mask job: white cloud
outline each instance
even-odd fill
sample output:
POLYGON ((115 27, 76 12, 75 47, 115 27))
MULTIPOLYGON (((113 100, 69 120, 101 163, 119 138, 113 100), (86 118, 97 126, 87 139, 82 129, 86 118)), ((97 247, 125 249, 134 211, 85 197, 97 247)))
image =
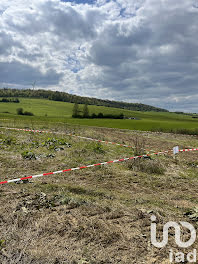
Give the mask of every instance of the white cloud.
POLYGON ((19 0, 0 0, 0 83, 15 87, 19 85, 23 87, 31 84, 36 78, 38 87, 50 88, 82 95, 134 102, 139 102, 187 111, 196 111, 197 86, 198 80, 197 74, 198 66, 198 28, 197 24, 198 16, 198 11, 193 0, 143 0, 139 1, 131 0, 122 0, 112 1, 98 0, 90 4, 78 4, 74 2, 62 2, 58 0, 29 0, 25 1, 19 0))

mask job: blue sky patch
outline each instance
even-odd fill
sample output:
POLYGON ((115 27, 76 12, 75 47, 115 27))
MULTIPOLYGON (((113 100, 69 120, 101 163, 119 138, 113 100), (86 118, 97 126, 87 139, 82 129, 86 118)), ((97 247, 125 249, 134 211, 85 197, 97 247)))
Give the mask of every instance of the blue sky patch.
POLYGON ((61 2, 72 2, 78 4, 90 4, 91 5, 95 3, 97 1, 95 0, 61 0, 61 2))

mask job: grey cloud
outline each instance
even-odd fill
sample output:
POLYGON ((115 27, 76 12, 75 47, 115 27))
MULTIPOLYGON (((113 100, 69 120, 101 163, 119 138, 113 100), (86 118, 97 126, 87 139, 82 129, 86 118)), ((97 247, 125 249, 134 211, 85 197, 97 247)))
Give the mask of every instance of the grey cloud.
POLYGON ((95 64, 100 65, 116 67, 122 63, 128 61, 133 62, 137 60, 137 45, 141 46, 146 44, 145 43, 151 35, 151 30, 145 25, 139 28, 135 26, 129 31, 130 26, 131 28, 131 22, 122 24, 117 23, 109 26, 105 28, 105 29, 100 35, 96 41, 94 42, 90 51, 90 55, 91 59, 95 64))
POLYGON ((23 64, 19 62, 15 61, 13 62, 0 62, 0 83, 11 83, 16 84, 29 85, 34 81, 36 80, 38 84, 43 86, 52 85, 58 84, 59 81, 62 76, 62 75, 57 73, 53 70, 49 70, 49 71, 43 74, 39 70, 32 67, 26 64, 23 64))
POLYGON ((18 42, 13 40, 12 36, 11 35, 6 33, 7 32, 0 31, 0 55, 8 55, 12 47, 21 47, 21 44, 18 42))
POLYGON ((102 73, 98 80, 102 82, 104 86, 108 88, 109 93, 115 98, 124 98, 132 101, 141 97, 144 98, 159 98, 163 103, 163 99, 169 97, 175 97, 193 95, 197 95, 197 86, 198 80, 197 76, 198 64, 198 28, 197 23, 198 17, 198 13, 190 8, 186 9, 185 1, 178 2, 179 5, 171 6, 172 1, 166 1, 166 5, 162 6, 158 3, 154 1, 157 5, 151 7, 154 11, 150 14, 148 10, 140 9, 141 19, 139 25, 136 23, 131 27, 131 19, 125 25, 132 29, 126 33, 122 21, 115 25, 111 25, 102 32, 91 48, 90 55, 93 62, 102 68, 102 73))

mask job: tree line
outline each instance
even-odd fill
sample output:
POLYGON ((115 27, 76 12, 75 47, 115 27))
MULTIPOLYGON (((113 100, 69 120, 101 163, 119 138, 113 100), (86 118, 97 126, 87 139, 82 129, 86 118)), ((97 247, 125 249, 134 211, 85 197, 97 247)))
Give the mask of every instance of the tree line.
POLYGON ((0 101, 0 102, 5 103, 20 103, 19 99, 17 98, 12 99, 2 98, 0 101))
POLYGON ((94 98, 87 97, 83 97, 75 95, 70 94, 63 92, 47 90, 42 90, 18 89, 2 88, 4 89, 0 89, 0 97, 17 97, 32 98, 47 99, 55 101, 59 101, 73 103, 92 105, 110 107, 125 109, 137 111, 147 111, 164 112, 168 112, 167 110, 152 106, 143 104, 135 103, 130 103, 115 101, 106 100, 94 98))
POLYGON ((124 119, 124 117, 123 113, 119 114, 105 114, 101 113, 101 112, 97 114, 93 113, 90 116, 88 106, 86 103, 83 107, 83 109, 84 110, 80 111, 78 103, 75 103, 73 108, 72 115, 73 118, 93 118, 91 119, 98 118, 102 118, 119 119, 124 119))

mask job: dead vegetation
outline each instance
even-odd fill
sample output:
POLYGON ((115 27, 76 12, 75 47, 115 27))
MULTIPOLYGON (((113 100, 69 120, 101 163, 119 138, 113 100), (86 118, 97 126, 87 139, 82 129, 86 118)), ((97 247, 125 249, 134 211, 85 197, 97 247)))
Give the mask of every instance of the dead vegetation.
MULTIPOLYGON (((190 153, 180 153, 176 161, 171 155, 164 155, 147 159, 139 159, 111 165, 98 167, 35 179, 26 183, 4 185, 0 186, 0 263, 49 264, 65 263, 70 264, 96 264, 121 263, 125 264, 138 263, 167 263, 169 248, 178 249, 172 235, 169 245, 161 251, 150 244, 150 217, 154 213, 157 217, 159 231, 167 221, 189 221, 197 228, 197 204, 198 170, 196 166, 198 158, 198 153, 192 152, 190 153)), ((76 127, 66 127, 61 125, 47 129, 67 133, 71 132, 104 140, 117 142, 134 146, 134 149, 92 142, 66 136, 62 134, 52 134, 52 135, 0 130, 0 180, 4 180, 46 172, 86 165, 114 159, 128 157, 145 154, 145 147, 157 151, 169 149, 176 145, 185 148, 197 146, 197 138, 163 134, 141 133, 141 135, 126 131, 76 127), (55 148, 63 148, 59 152, 55 148)), ((196 241, 194 248, 198 246, 196 241)))

